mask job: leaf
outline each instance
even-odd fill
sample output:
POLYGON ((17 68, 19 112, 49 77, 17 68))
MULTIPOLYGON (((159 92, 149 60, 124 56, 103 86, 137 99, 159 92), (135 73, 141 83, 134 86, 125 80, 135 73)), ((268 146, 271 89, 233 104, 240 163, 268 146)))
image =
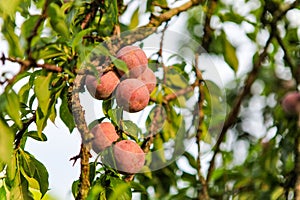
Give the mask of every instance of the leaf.
POLYGON ((13 149, 14 133, 12 129, 0 118, 0 161, 3 163, 8 163, 12 158, 13 149))
POLYGON ((137 27, 139 23, 139 7, 137 7, 135 11, 133 13, 130 21, 129 28, 129 29, 133 29, 137 27))
POLYGON ((38 100, 39 107, 44 115, 46 115, 48 111, 51 96, 51 92, 49 89, 52 73, 50 73, 46 76, 38 76, 34 81, 34 91, 36 96, 38 100))
POLYGON ((60 107, 60 115, 61 119, 68 128, 70 132, 71 133, 75 127, 74 117, 72 113, 70 112, 68 104, 68 91, 67 89, 63 89, 61 96, 62 101, 60 107))
POLYGON ((34 28, 37 22, 41 16, 39 15, 33 15, 31 16, 22 24, 21 29, 21 33, 24 38, 28 38, 32 33, 32 31, 34 28))
POLYGON ((72 190, 72 193, 74 197, 75 198, 78 193, 79 184, 79 180, 74 181, 72 184, 72 188, 71 186, 72 190))
POLYGON ((101 44, 99 44, 93 49, 92 53, 96 54, 94 55, 98 55, 101 54, 99 55, 109 56, 110 54, 109 50, 101 44))
POLYGON ((127 66, 125 62, 121 60, 116 58, 117 57, 111 56, 110 57, 112 61, 116 67, 118 69, 124 72, 125 73, 129 72, 128 71, 128 70, 127 66))
POLYGON ((1 186, 0 189, 0 199, 2 200, 6 200, 6 191, 4 186, 1 186))
POLYGON ((118 178, 113 177, 109 177, 110 185, 113 191, 111 195, 110 194, 108 200, 131 200, 132 198, 132 193, 129 184, 118 178))
POLYGON ((30 131, 26 133, 25 132, 24 136, 30 137, 38 141, 47 141, 47 139, 46 135, 42 133, 42 134, 39 135, 37 131, 30 131))
POLYGON ((191 167, 195 168, 196 170, 197 168, 197 163, 195 158, 188 152, 184 152, 184 154, 183 154, 187 159, 191 167))
POLYGON ((20 104, 18 95, 12 90, 12 89, 8 91, 5 91, 6 99, 7 99, 6 110, 7 114, 11 117, 12 120, 16 122, 17 126, 20 128, 22 128, 23 125, 21 120, 20 111, 20 104))
MULTIPOLYGON (((24 55, 24 50, 20 42, 20 38, 14 33, 15 27, 13 26, 14 22, 8 19, 9 20, 5 20, 3 25, 2 28, 2 33, 9 45, 9 55, 16 57, 23 57, 24 55)), ((4 2, 8 5, 6 1, 1 1, 4 2)))
POLYGON ((33 197, 30 191, 29 190, 29 186, 28 181, 24 178, 20 172, 18 172, 18 174, 14 180, 12 188, 10 192, 10 198, 8 199, 15 200, 15 199, 22 200, 33 200, 33 197))
POLYGON ((45 194, 48 190, 49 185, 48 178, 49 177, 48 172, 44 165, 30 154, 29 153, 24 151, 20 151, 20 156, 19 160, 21 168, 22 168, 28 177, 33 178, 37 181, 39 185, 39 189, 43 197, 45 194))
POLYGON ((47 12, 50 18, 50 23, 52 27, 57 33, 66 38, 69 38, 69 29, 65 21, 65 17, 64 12, 57 4, 53 3, 51 3, 48 8, 48 10, 47 12))
POLYGON ((236 49, 235 48, 228 40, 224 34, 223 40, 224 50, 223 48, 224 52, 223 51, 224 58, 225 60, 234 71, 235 72, 237 72, 239 63, 238 60, 236 53, 236 49))
POLYGON ((90 28, 82 30, 76 34, 75 33, 75 37, 73 39, 72 44, 72 48, 74 52, 76 48, 76 47, 80 46, 80 45, 82 41, 83 37, 94 30, 93 28, 90 28))
POLYGON ((19 5, 21 1, 22 0, 11 0, 10 2, 9 0, 9 4, 7 1, 0 1, 0 16, 4 17, 9 16, 9 17, 14 18, 19 5))
POLYGON ((116 109, 112 109, 108 111, 108 115, 113 123, 115 124, 119 124, 120 121, 122 117, 122 108, 118 108, 116 109))
POLYGON ((136 124, 129 120, 122 120, 122 123, 121 121, 123 131, 130 135, 135 141, 139 141, 138 140, 139 133, 142 131, 140 129, 136 124))

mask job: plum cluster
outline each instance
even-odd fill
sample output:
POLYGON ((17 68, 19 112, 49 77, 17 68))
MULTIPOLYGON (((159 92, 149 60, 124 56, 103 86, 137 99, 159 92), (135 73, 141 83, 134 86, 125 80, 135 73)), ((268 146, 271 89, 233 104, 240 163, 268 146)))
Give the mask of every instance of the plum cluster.
POLYGON ((104 100, 110 98, 115 90, 115 95, 116 101, 118 106, 122 107, 125 111, 130 112, 137 112, 143 110, 148 104, 150 98, 150 94, 156 86, 156 78, 152 70, 148 66, 148 60, 144 51, 140 48, 136 46, 125 46, 118 51, 116 55, 117 58, 124 61, 126 64, 129 72, 125 74, 122 70, 110 71, 106 73, 100 75, 100 78, 96 78, 95 76, 91 75, 87 75, 86 80, 86 85, 87 89, 91 95, 95 98, 100 100, 104 100), (121 80, 117 74, 119 74, 122 78, 121 80))
MULTIPOLYGON (((134 46, 127 46, 122 48, 117 52, 116 57, 126 63, 128 70, 128 74, 120 70, 106 72, 98 78, 92 75, 87 75, 85 81, 87 89, 91 96, 99 100, 104 100, 109 98, 114 94, 118 106, 122 107, 126 111, 131 113, 141 111, 148 105, 151 93, 154 89, 156 85, 156 78, 152 70, 148 66, 148 60, 145 53, 141 48, 134 46)), ((92 142, 92 148, 97 154, 103 151, 108 147, 112 146, 114 160, 118 171, 132 174, 139 172, 144 165, 145 159, 145 155, 142 149, 136 142, 129 140, 121 140, 113 124, 109 122, 103 122, 98 124, 91 129, 91 133, 95 136, 92 142)))
POLYGON ((116 167, 119 172, 132 174, 140 171, 144 165, 145 161, 145 155, 143 151, 139 145, 133 141, 129 140, 124 140, 118 141, 119 137, 120 138, 115 129, 114 125, 109 122, 103 122, 98 124, 91 129, 91 133, 95 136, 92 142, 92 148, 97 154, 103 151, 108 147, 112 146, 113 158, 116 164, 116 167))

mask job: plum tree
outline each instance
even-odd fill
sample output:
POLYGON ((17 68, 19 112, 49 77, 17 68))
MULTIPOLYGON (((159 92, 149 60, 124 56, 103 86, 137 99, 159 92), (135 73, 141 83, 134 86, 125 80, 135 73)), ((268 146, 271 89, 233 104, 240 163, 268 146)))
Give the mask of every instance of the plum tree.
POLYGON ((149 92, 147 87, 141 80, 135 79, 126 79, 120 83, 116 89, 116 100, 118 105, 122 107, 125 111, 130 112, 137 112, 145 108, 148 104, 150 97, 149 92))
POLYGON ((156 82, 156 77, 153 71, 149 68, 148 68, 137 78, 146 84, 147 88, 148 88, 150 94, 153 91, 156 85, 157 81, 156 82))
POLYGON ((131 174, 136 173, 140 171, 144 165, 145 161, 145 155, 143 151, 139 145, 133 141, 129 140, 121 140, 123 141, 118 142, 113 146, 113 150, 114 156, 116 162, 117 168, 118 171, 127 173, 131 174))
MULTIPOLYGON (((148 60, 146 55, 142 49, 136 46, 125 46, 118 51, 116 55, 117 58, 123 60, 126 64, 128 68, 129 72, 129 74, 128 74, 130 78, 136 78, 142 74, 146 69, 148 65, 148 60)), ((120 70, 118 70, 120 74, 120 75, 124 75, 124 72, 120 70)))
POLYGON ((282 106, 284 111, 289 114, 296 114, 300 112, 300 93, 296 91, 292 91, 294 92, 290 92, 285 95, 282 101, 282 106))
POLYGON ((93 150, 97 153, 99 153, 105 149, 106 148, 112 145, 112 143, 118 139, 119 137, 119 136, 116 132, 115 127, 109 122, 103 122, 99 124, 98 124, 91 129, 91 132, 94 136, 93 143, 92 141, 92 146, 93 150))
POLYGON ((100 79, 100 80, 94 76, 92 75, 87 75, 86 78, 86 85, 87 89, 91 95, 92 96, 97 99, 102 100, 109 98, 119 83, 120 81, 118 77, 113 71, 109 71, 101 76, 100 79))

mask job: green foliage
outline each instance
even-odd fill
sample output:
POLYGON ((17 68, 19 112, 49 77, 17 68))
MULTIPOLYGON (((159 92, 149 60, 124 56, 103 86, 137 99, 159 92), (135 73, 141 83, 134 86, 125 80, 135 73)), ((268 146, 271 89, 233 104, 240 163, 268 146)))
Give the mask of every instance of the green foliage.
MULTIPOLYGON (((157 84, 151 95, 151 99, 143 120, 137 122, 125 116, 122 108, 118 107, 113 96, 101 102, 103 116, 98 116, 89 124, 89 128, 107 119, 114 124, 121 139, 131 139, 148 151, 142 173, 135 175, 133 181, 128 181, 129 174, 121 174, 113 168, 114 162, 109 167, 104 161, 110 159, 112 148, 108 148, 99 154, 95 161, 90 163, 90 186, 87 199, 101 199, 105 200, 132 199, 136 193, 142 199, 199 199, 199 195, 206 185, 211 199, 286 199, 295 197, 295 186, 296 160, 300 153, 296 149, 299 134, 298 116, 285 114, 280 104, 284 95, 289 91, 299 90, 299 28, 294 25, 284 11, 289 6, 288 2, 274 1, 246 1, 242 3, 231 2, 205 1, 189 10, 185 24, 186 34, 193 40, 181 42, 192 44, 196 43, 208 45, 207 54, 228 66, 234 72, 234 76, 224 86, 214 79, 205 80, 206 70, 201 71, 204 80, 199 80, 194 59, 190 62, 185 54, 190 51, 179 53, 174 49, 167 49, 171 55, 167 58, 163 49, 168 45, 165 41, 153 41, 162 46, 162 52, 150 52, 149 66, 157 76, 157 84), (243 41, 248 41, 255 49, 247 54, 252 60, 252 66, 246 70, 237 54, 244 47, 239 38, 232 37, 226 27, 233 24, 243 35, 243 41), (233 113, 234 117, 220 146, 215 146, 222 128, 230 110, 235 108, 237 97, 243 98, 240 107, 240 112, 233 113), (218 150, 216 165, 208 171, 211 155, 218 150), (263 56, 266 35, 273 37, 263 56), (249 92, 244 96, 238 96, 246 88, 249 92), (244 86, 253 80, 253 85, 249 88, 244 86), (207 182, 205 186, 201 181, 201 177, 207 182), (207 174, 211 175, 209 180, 205 180, 207 174), (198 98, 204 96, 202 103, 198 98), (252 75, 248 80, 249 70, 252 75)), ((8 52, 4 52, 0 62, 9 67, 12 61, 20 65, 19 73, 11 75, 10 71, 1 70, 0 121, 0 199, 46 199, 49 188, 49 175, 45 166, 26 150, 27 138, 46 143, 48 134, 44 127, 60 118, 71 134, 76 126, 71 103, 75 76, 85 72, 97 74, 100 66, 105 67, 106 62, 110 69, 128 71, 125 63, 115 57, 115 45, 122 42, 134 43, 136 38, 149 33, 140 31, 130 38, 131 33, 127 33, 126 41, 119 41, 119 31, 135 30, 150 16, 151 22, 167 22, 166 29, 173 26, 173 19, 182 17, 181 13, 186 7, 171 9, 182 1, 169 2, 165 0, 129 1, 127 6, 123 1, 101 1, 25 0, 0 1, 1 36, 8 46, 8 52), (131 21, 126 24, 121 20, 129 16, 131 21), (175 12, 177 17, 167 18, 175 12)), ((80 180, 75 180, 70 187, 75 198, 81 185, 80 180)), ((198 60, 200 69, 213 66, 204 66, 201 55, 198 60)), ((299 2, 292 4, 294 11, 299 12, 299 2)), ((164 27, 158 27, 157 33, 164 31, 164 27)), ((145 43, 138 41, 142 48, 145 43)), ((152 23, 145 26, 154 27, 152 23)), ((84 92, 83 86, 79 92, 84 92)))

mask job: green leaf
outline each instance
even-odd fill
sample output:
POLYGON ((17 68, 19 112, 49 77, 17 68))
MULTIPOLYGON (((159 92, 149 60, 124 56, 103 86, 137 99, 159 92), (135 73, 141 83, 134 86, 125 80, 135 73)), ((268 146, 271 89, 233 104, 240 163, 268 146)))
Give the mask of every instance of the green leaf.
POLYGON ((39 186, 39 189, 43 197, 45 194, 48 190, 49 185, 48 178, 49 177, 48 172, 44 165, 30 154, 29 153, 24 151, 20 151, 20 163, 21 167, 26 175, 25 177, 27 176, 34 179, 38 182, 39 186))
POLYGON ((138 141, 139 132, 140 134, 141 132, 140 128, 136 125, 136 124, 129 120, 122 120, 122 123, 121 121, 123 131, 130 135, 135 141, 138 141))
POLYGON ((122 60, 115 58, 117 57, 111 56, 110 57, 112 61, 116 67, 118 69, 126 73, 128 72, 128 69, 126 63, 122 60))
POLYGON ((112 109, 108 111, 108 115, 113 123, 115 124, 119 124, 120 121, 122 117, 122 108, 118 108, 116 109, 112 109))
POLYGON ((8 199, 15 200, 15 199, 22 200, 33 200, 33 198, 32 194, 29 190, 29 186, 28 182, 20 172, 18 172, 18 174, 14 180, 13 185, 10 191, 10 195, 9 193, 10 198, 8 199))
POLYGON ((6 16, 10 16, 8 17, 14 18, 19 5, 21 1, 22 0, 11 0, 10 2, 9 0, 9 4, 7 1, 0 1, 0 16, 4 17, 6 16))
MULTIPOLYGON (((8 43, 9 47, 9 55, 16 57, 23 57, 24 55, 24 50, 21 45, 19 35, 18 37, 14 31, 15 30, 14 23, 14 22, 8 19, 9 20, 4 21, 4 23, 2 27, 2 33, 8 43)), ((7 4, 7 2, 5 1, 1 1, 4 2, 7 4)))
POLYGON ((20 104, 18 95, 12 89, 8 91, 5 91, 5 93, 7 101, 6 110, 7 114, 11 117, 12 120, 16 122, 17 126, 20 128, 22 128, 23 125, 21 120, 20 111, 20 104))
POLYGON ((122 180, 118 179, 120 178, 113 177, 109 177, 110 185, 113 192, 112 193, 109 197, 109 200, 131 200, 132 198, 132 193, 130 187, 130 185, 122 180))
POLYGON ((39 15, 33 15, 31 16, 22 24, 21 29, 21 33, 24 38, 28 38, 32 33, 32 31, 34 28, 37 22, 41 16, 39 15))
POLYGON ((38 132, 36 131, 30 131, 26 133, 25 132, 24 136, 30 137, 38 141, 47 141, 47 139, 46 135, 42 133, 43 134, 38 134, 38 132))
POLYGON ((111 55, 108 49, 101 44, 99 44, 93 49, 92 53, 96 55, 110 56, 111 55))
POLYGON ((6 191, 4 186, 1 186, 0 189, 0 199, 2 200, 6 200, 7 199, 6 196, 6 191))
POLYGON ((74 197, 75 198, 78 193, 79 184, 79 180, 74 181, 72 184, 72 188, 71 186, 72 190, 72 193, 74 197))
POLYGON ((133 29, 137 27, 139 23, 139 7, 137 7, 135 11, 133 13, 130 21, 129 28, 129 29, 133 29))
POLYGON ((75 127, 74 117, 70 111, 69 109, 68 98, 68 91, 67 89, 63 89, 61 96, 62 102, 61 101, 60 111, 60 115, 61 119, 65 124, 68 128, 70 132, 71 133, 75 127))
POLYGON ((156 152, 155 153, 162 162, 165 163, 166 161, 164 149, 164 142, 161 137, 160 138, 158 134, 155 138, 153 143, 154 147, 154 152, 152 153, 156 152))
POLYGON ((14 134, 13 130, 9 127, 4 120, 0 118, 0 161, 3 163, 8 163, 12 158, 13 148, 14 134))
POLYGON ((34 91, 36 96, 38 100, 39 107, 44 115, 46 115, 48 111, 49 107, 50 100, 51 96, 51 91, 49 90, 52 73, 50 73, 46 76, 38 76, 34 81, 34 91))
POLYGON ((225 60, 234 71, 235 72, 237 72, 239 63, 238 60, 236 53, 236 49, 235 48, 228 40, 224 34, 223 40, 224 50, 223 55, 225 60))
POLYGON ((48 10, 47 12, 50 18, 50 23, 52 27, 57 33, 66 38, 69 38, 69 29, 65 21, 65 17, 64 12, 57 4, 53 3, 51 3, 48 8, 48 10))
POLYGON ((73 39, 72 44, 72 48, 74 52, 76 48, 76 47, 80 46, 81 42, 82 44, 83 37, 94 30, 93 28, 90 28, 82 30, 81 31, 77 33, 73 39))
POLYGON ((187 158, 188 161, 191 166, 192 167, 196 169, 197 169, 197 164, 196 160, 189 152, 185 152, 183 155, 187 158))

